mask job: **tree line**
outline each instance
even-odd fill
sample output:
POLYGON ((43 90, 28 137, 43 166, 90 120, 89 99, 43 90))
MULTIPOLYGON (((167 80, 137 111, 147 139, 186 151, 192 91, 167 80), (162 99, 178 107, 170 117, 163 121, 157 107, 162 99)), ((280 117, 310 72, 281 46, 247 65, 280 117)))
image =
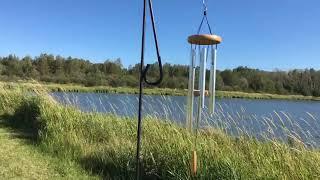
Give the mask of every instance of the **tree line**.
MULTIPOLYGON (((72 83, 81 84, 87 86, 138 87, 139 71, 140 65, 136 64, 127 68, 123 66, 120 59, 111 60, 107 60, 103 63, 93 63, 87 60, 77 58, 57 56, 49 54, 42 54, 39 56, 33 57, 27 56, 20 58, 14 55, 10 55, 6 57, 0 57, 0 80, 5 81, 30 80, 35 80, 43 82, 48 82, 64 84, 72 83)), ((217 90, 252 92, 258 92, 282 94, 298 94, 310 96, 320 96, 320 71, 313 69, 282 71, 278 70, 272 71, 265 71, 241 66, 233 69, 228 69, 221 71, 217 71, 217 90)), ((164 78, 159 87, 166 88, 187 89, 188 83, 188 65, 167 64, 163 65, 164 78)), ((158 73, 157 64, 153 64, 147 76, 151 79, 157 79, 158 73)), ((209 82, 209 70, 207 72, 208 76, 206 78, 209 82)))

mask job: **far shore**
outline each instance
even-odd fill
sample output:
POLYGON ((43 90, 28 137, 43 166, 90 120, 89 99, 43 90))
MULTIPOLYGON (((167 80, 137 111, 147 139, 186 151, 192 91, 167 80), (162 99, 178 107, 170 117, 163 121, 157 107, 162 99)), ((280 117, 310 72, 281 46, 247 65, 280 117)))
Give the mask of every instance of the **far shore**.
MULTIPOLYGON (((92 87, 86 87, 81 85, 73 84, 60 84, 48 83, 30 82, 26 82, 0 82, 0 88, 11 89, 15 89, 28 90, 32 91, 41 89, 46 90, 50 92, 68 92, 91 93, 103 93, 124 94, 138 94, 139 90, 137 88, 123 87, 96 86, 92 87)), ((290 100, 303 100, 320 101, 320 97, 309 96, 297 95, 281 95, 277 94, 257 93, 252 93, 233 91, 217 91, 216 98, 231 98, 254 99, 267 99, 290 100)), ((187 90, 180 89, 158 88, 146 88, 143 92, 147 95, 154 95, 177 96, 187 96, 187 90)))

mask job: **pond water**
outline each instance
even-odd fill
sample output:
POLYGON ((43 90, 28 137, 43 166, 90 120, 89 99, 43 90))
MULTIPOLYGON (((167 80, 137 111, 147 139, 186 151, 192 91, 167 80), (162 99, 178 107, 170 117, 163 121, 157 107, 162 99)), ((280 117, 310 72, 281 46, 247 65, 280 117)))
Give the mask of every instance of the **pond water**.
MULTIPOLYGON (((303 141, 307 146, 314 147, 320 145, 320 102, 310 101, 265 100, 231 99, 217 99, 216 106, 216 111, 213 115, 209 114, 207 108, 203 113, 203 119, 201 123, 201 127, 211 126, 223 129, 229 134, 235 136, 242 134, 261 139, 270 138, 276 138, 285 141, 294 139, 303 141)), ((122 116, 136 117, 138 108, 138 95, 110 94, 82 93, 53 93, 52 96, 58 101, 64 104, 75 106, 86 112, 96 112, 111 113, 122 116)), ((170 120, 183 125, 185 124, 185 114, 186 97, 180 96, 144 96, 143 111, 144 115, 152 116, 162 120, 170 120)))

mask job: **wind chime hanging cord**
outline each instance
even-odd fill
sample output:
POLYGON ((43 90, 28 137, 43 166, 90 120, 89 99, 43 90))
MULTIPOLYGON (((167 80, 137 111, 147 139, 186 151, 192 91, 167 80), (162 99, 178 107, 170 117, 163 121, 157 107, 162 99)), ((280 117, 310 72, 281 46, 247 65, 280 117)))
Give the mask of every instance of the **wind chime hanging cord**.
MULTIPOLYGON (((213 35, 212 31, 207 15, 208 8, 207 5, 207 1, 209 0, 202 0, 203 8, 203 17, 199 26, 197 33, 199 35, 201 31, 204 21, 206 22, 208 29, 210 34, 213 35)), ((215 48, 217 49, 218 46, 216 44, 215 48)), ((192 44, 191 47, 192 49, 192 44)), ((195 47, 196 49, 196 46, 195 47)), ((207 56, 208 58, 208 55, 207 56)))
POLYGON ((143 13, 142 32, 142 36, 141 55, 140 72, 139 93, 139 103, 138 118, 137 139, 136 161, 136 180, 141 179, 141 150, 142 122, 142 103, 144 82, 145 83, 149 85, 157 85, 161 83, 163 79, 163 73, 162 64, 159 47, 158 44, 156 27, 155 26, 154 15, 153 11, 152 0, 148 0, 149 6, 150 15, 151 19, 153 34, 154 41, 156 49, 157 57, 159 68, 159 77, 156 81, 152 82, 150 82, 147 78, 147 74, 149 69, 151 65, 149 64, 148 63, 146 67, 144 67, 144 60, 145 42, 146 20, 146 19, 147 0, 143 0, 144 5, 143 6, 143 13))
POLYGON ((210 34, 212 34, 211 26, 210 26, 207 16, 207 9, 208 11, 207 4, 207 0, 202 0, 203 8, 204 8, 203 13, 203 17, 199 27, 198 30, 197 34, 200 34, 202 26, 205 20, 208 27, 210 34))

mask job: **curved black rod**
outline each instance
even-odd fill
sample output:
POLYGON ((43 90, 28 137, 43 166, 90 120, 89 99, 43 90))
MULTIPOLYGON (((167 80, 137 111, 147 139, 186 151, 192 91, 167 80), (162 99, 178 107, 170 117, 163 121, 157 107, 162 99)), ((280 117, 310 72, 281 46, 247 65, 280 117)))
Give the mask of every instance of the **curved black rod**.
POLYGON ((149 85, 157 85, 161 83, 163 79, 163 72, 161 59, 160 52, 158 44, 157 36, 154 19, 153 9, 152 4, 152 0, 148 0, 150 13, 152 24, 154 40, 156 48, 158 62, 159 68, 159 78, 156 82, 151 82, 147 80, 147 74, 149 69, 151 65, 147 64, 146 68, 144 68, 144 60, 145 42, 146 20, 146 18, 147 0, 143 0, 144 3, 143 8, 143 13, 142 34, 141 55, 140 71, 139 92, 139 104, 138 117, 137 138, 136 160, 136 179, 138 180, 142 178, 141 176, 142 170, 141 166, 143 165, 141 159, 141 154, 142 132, 142 105, 143 91, 144 83, 148 84, 149 85))
POLYGON ((157 81, 153 82, 148 81, 146 75, 147 77, 147 73, 151 65, 149 64, 147 64, 147 65, 143 72, 143 76, 145 83, 147 83, 149 85, 157 85, 161 83, 163 78, 162 60, 161 59, 160 52, 158 44, 157 33, 155 25, 153 9, 152 2, 152 0, 149 0, 149 7, 151 19, 152 24, 153 34, 156 50, 158 63, 159 67, 159 77, 157 81))

